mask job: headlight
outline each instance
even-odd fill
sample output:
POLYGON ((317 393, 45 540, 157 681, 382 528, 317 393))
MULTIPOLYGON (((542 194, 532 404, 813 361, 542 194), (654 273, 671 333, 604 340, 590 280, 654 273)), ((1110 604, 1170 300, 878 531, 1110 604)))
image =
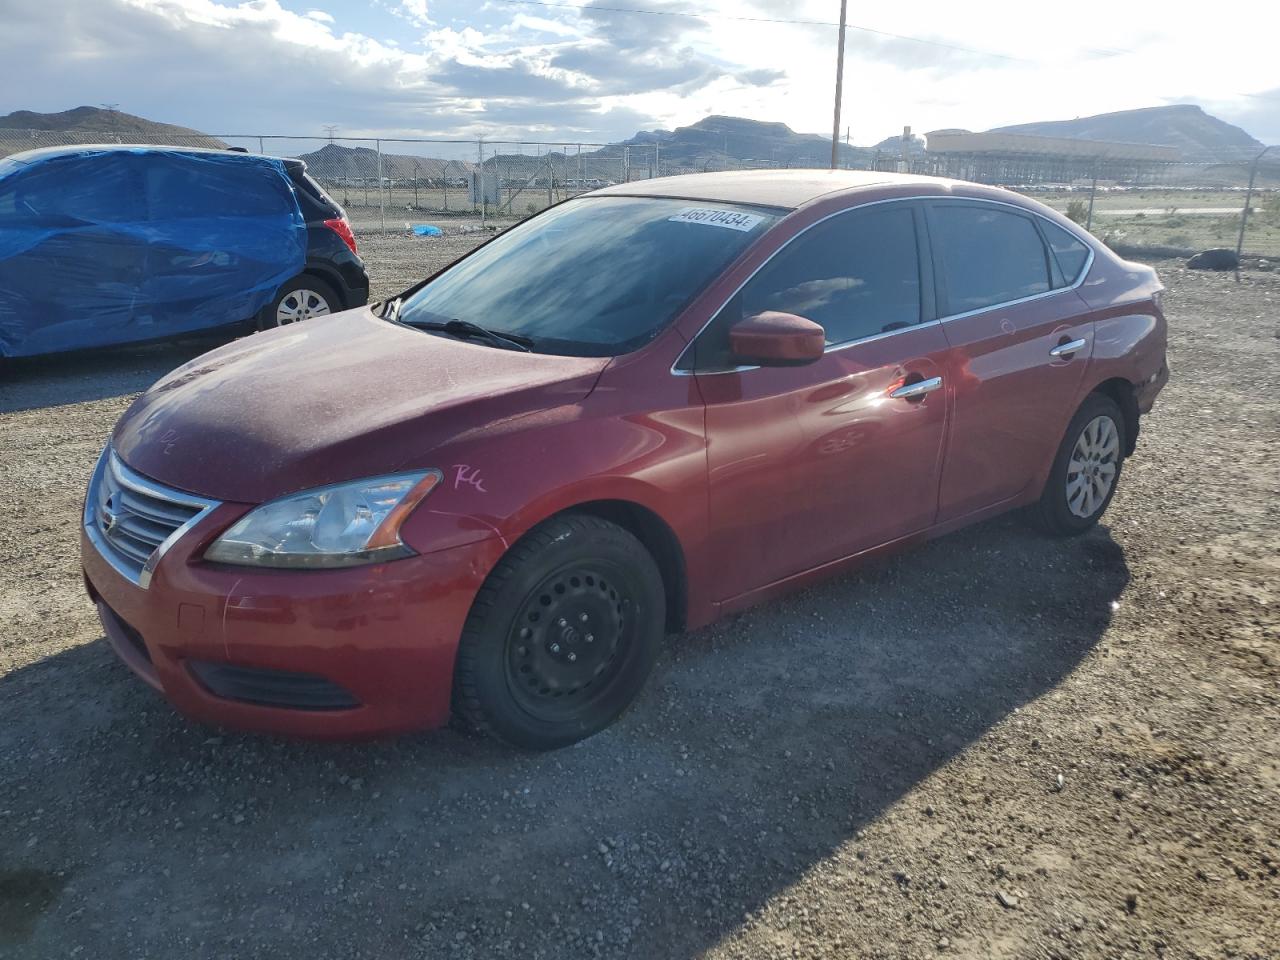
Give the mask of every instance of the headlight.
POLYGON ((333 568, 380 562, 410 555, 414 552, 400 540, 399 529, 404 520, 443 478, 439 469, 365 479, 313 489, 265 503, 249 512, 208 548, 204 559, 221 563, 290 568, 333 568))

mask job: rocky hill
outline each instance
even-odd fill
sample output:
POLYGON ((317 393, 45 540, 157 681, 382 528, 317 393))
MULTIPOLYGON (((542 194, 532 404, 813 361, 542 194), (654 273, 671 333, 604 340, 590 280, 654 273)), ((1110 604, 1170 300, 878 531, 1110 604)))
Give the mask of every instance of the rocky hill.
POLYGON ((1069 120, 1026 123, 996 128, 999 132, 1066 138, 1167 145, 1178 148, 1185 160, 1200 160, 1237 158, 1261 148, 1262 144, 1242 129, 1208 114, 1199 105, 1177 104, 1109 113, 1069 120))
MULTIPOLYGON (((0 131, 25 131, 31 142, 28 147, 97 142, 141 143, 222 149, 228 145, 223 141, 190 128, 151 120, 120 111, 87 106, 56 113, 43 113, 21 110, 0 116, 0 131)), ((2 137, 7 141, 13 138, 11 134, 2 137)))
MULTIPOLYGON (((797 133, 784 123, 757 121, 743 118, 712 115, 689 126, 679 127, 672 131, 662 130, 640 131, 623 145, 646 146, 657 142, 664 162, 695 167, 727 156, 738 161, 758 161, 798 166, 825 166, 830 160, 830 139, 821 135, 797 133)), ((865 150, 840 144, 840 160, 859 160, 867 154, 865 150)))

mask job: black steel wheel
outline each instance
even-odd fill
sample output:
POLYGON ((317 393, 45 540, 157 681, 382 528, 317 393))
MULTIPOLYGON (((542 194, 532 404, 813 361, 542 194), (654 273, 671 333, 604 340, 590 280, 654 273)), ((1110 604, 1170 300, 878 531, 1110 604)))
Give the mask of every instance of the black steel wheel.
POLYGON ((532 749, 551 749, 583 739, 612 723, 640 691, 659 650, 665 617, 664 588, 657 566, 642 544, 624 528, 594 516, 569 514, 545 522, 517 543, 497 565, 476 599, 460 643, 454 683, 454 711, 469 724, 514 745, 532 749))

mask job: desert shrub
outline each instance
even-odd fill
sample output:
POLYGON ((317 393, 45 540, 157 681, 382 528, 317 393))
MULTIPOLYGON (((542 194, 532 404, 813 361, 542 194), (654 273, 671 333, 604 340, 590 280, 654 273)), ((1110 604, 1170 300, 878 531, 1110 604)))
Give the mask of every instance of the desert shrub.
POLYGON ((1084 224, 1087 219, 1087 204, 1082 200, 1074 199, 1068 202, 1066 211, 1066 215, 1069 219, 1078 224, 1084 224))

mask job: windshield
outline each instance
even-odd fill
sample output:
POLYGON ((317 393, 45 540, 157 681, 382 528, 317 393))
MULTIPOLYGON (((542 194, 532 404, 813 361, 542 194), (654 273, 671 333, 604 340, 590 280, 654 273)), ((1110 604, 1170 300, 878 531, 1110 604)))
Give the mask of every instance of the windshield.
POLYGON ((638 348, 662 331, 683 307, 756 238, 780 218, 776 211, 726 204, 657 198, 597 197, 569 201, 509 230, 407 297, 399 313, 400 323, 419 324, 464 320, 504 334, 527 338, 535 352, 609 357, 638 348))

